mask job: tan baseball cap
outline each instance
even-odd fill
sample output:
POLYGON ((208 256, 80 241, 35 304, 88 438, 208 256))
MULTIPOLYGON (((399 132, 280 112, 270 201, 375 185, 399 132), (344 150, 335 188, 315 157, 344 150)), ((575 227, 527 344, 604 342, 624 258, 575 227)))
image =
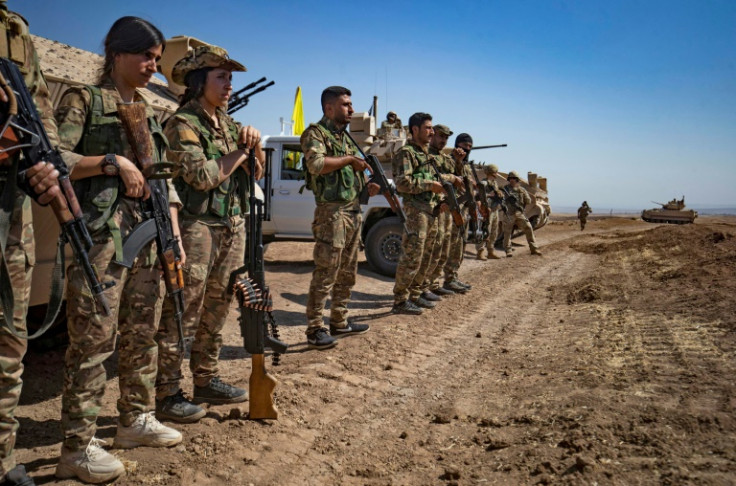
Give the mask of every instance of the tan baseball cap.
POLYGON ((244 65, 229 58, 227 51, 221 47, 210 45, 206 45, 197 47, 187 53, 187 55, 176 63, 172 70, 172 80, 176 83, 184 85, 187 73, 194 70, 206 67, 221 68, 233 71, 247 71, 244 65))

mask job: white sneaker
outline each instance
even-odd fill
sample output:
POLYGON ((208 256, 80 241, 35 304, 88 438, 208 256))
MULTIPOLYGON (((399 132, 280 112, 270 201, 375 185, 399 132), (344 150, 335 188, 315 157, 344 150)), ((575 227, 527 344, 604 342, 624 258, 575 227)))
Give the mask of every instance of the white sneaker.
POLYGON ((118 424, 117 433, 114 442, 113 447, 120 448, 132 448, 140 446, 163 447, 167 447, 175 445, 182 441, 182 436, 180 432, 172 428, 163 425, 156 419, 153 411, 139 414, 131 425, 127 427, 118 424))
POLYGON ((55 473, 56 477, 60 479, 67 479, 76 477, 88 483, 101 483, 108 482, 124 474, 125 469, 122 463, 113 455, 104 450, 101 446, 105 444, 102 440, 93 437, 84 451, 68 452, 63 451, 55 473))

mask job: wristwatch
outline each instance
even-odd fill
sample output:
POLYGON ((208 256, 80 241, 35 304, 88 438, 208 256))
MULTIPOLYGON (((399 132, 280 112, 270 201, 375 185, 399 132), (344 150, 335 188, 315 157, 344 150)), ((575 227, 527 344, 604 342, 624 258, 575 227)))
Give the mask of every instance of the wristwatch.
POLYGON ((120 167, 115 154, 107 154, 102 162, 101 167, 103 174, 109 176, 118 176, 120 171, 120 167))

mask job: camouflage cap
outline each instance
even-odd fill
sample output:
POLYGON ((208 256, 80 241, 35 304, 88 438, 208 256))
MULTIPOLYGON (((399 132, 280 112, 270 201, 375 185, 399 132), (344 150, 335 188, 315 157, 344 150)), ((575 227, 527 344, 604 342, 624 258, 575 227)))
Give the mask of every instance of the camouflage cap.
POLYGON ((174 66, 172 70, 172 80, 176 83, 184 85, 186 74, 194 70, 206 67, 221 68, 233 71, 248 71, 243 65, 229 58, 227 51, 221 47, 210 45, 206 45, 197 47, 189 51, 186 56, 178 61, 174 66))
POLYGON ((497 174, 499 170, 498 166, 494 164, 490 164, 486 166, 484 166, 484 170, 486 174, 497 174))
POLYGON ((433 128, 435 132, 438 132, 442 134, 447 136, 451 136, 453 133, 450 129, 450 128, 445 125, 441 124, 435 124, 433 128))

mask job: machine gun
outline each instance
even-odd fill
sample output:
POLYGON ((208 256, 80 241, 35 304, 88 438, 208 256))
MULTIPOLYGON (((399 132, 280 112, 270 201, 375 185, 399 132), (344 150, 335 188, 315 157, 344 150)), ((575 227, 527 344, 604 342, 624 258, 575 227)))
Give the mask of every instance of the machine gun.
MULTIPOLYGON (((406 232, 406 216, 400 203, 395 184, 387 179, 380 163, 374 155, 366 155, 357 143, 349 133, 346 131, 344 132, 368 164, 372 173, 369 183, 374 183, 378 185, 381 192, 387 201, 391 209, 399 218, 406 232)), ((360 196, 360 204, 367 204, 369 196, 366 184, 366 186, 360 196)))
POLYGON ((258 85, 266 81, 266 77, 263 77, 258 80, 249 84, 232 94, 228 105, 227 114, 231 115, 247 105, 251 97, 256 94, 263 91, 269 87, 275 84, 275 81, 271 81, 254 89, 258 85), (245 92, 253 88, 253 91, 247 93, 245 92))
POLYGON ((145 220, 134 227, 123 244, 123 260, 118 263, 127 268, 132 268, 135 259, 143 247, 155 239, 158 259, 161 265, 167 294, 172 300, 174 304, 180 348, 183 353, 184 345, 184 335, 182 324, 184 305, 182 292, 184 285, 181 264, 181 258, 178 238, 174 236, 168 199, 168 189, 164 179, 172 177, 170 172, 161 172, 165 168, 172 166, 168 163, 153 163, 153 146, 146 113, 146 105, 142 102, 118 104, 118 112, 139 167, 146 178, 151 192, 150 198, 140 201, 145 220))
POLYGON ((481 150, 483 149, 500 148, 509 146, 506 144, 498 144, 500 145, 495 145, 477 146, 473 146, 471 150, 481 150))
POLYGON ((264 353, 266 348, 273 349, 272 360, 274 367, 279 364, 280 355, 286 352, 288 345, 279 340, 278 328, 272 313, 272 302, 269 289, 265 283, 264 252, 262 237, 262 221, 270 219, 271 171, 272 150, 266 150, 264 202, 257 198, 255 192, 256 161, 255 154, 252 149, 247 160, 251 176, 249 180, 249 212, 247 228, 246 264, 231 273, 227 292, 235 292, 239 303, 240 315, 239 321, 245 349, 252 355, 252 369, 249 381, 249 419, 278 419, 278 412, 273 403, 273 391, 278 381, 266 372, 264 353), (237 278, 246 271, 248 277, 241 279, 237 278))
MULTIPOLYGON (((57 150, 52 146, 21 73, 15 63, 5 58, 0 58, 0 87, 5 93, 9 101, 0 111, 0 117, 4 118, 0 132, 0 138, 9 143, 9 147, 0 149, 0 156, 8 156, 21 149, 25 158, 9 172, 6 190, 10 198, 14 198, 16 184, 27 194, 37 200, 38 195, 30 185, 25 172, 33 165, 41 161, 51 163, 59 173, 58 180, 61 192, 50 204, 61 227, 56 263, 53 275, 51 296, 44 322, 39 330, 32 336, 19 335, 13 326, 6 326, 17 337, 30 339, 40 336, 54 321, 62 303, 65 266, 64 261, 64 245, 69 242, 76 261, 81 268, 97 305, 105 315, 110 315, 109 306, 103 294, 104 290, 112 286, 114 282, 101 283, 96 269, 90 262, 88 252, 92 247, 93 243, 86 226, 81 208, 69 178, 69 171, 57 150)), ((13 311, 12 286, 3 271, 0 280, 5 319, 12 319, 13 311)))
POLYGON ((428 162, 435 172, 447 195, 446 202, 448 204, 455 226, 459 228, 463 227, 465 222, 463 217, 461 208, 458 202, 452 183, 443 179, 440 171, 433 158, 429 156, 428 162))

